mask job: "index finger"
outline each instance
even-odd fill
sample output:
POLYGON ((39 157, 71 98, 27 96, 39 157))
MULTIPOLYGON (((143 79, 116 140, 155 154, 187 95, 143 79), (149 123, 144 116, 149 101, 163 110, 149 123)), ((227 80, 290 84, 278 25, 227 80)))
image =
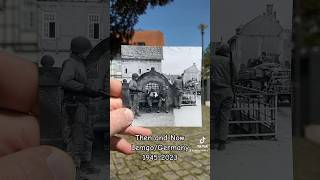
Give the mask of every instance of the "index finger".
POLYGON ((113 97, 121 97, 122 91, 122 83, 118 80, 110 80, 110 96, 113 97))
POLYGON ((38 68, 36 64, 30 61, 4 52, 0 52, 0 108, 8 109, 26 113, 31 112, 34 107, 37 103, 38 89, 38 68))

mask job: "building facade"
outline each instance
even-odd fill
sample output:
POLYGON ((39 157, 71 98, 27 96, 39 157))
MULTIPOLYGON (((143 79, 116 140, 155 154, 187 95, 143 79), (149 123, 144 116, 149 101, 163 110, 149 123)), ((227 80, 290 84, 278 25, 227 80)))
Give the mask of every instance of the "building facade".
POLYGON ((45 55, 51 55, 55 60, 54 67, 61 67, 64 60, 68 58, 70 51, 70 43, 73 37, 82 36, 89 38, 93 45, 94 46, 109 35, 109 15, 107 11, 109 7, 108 0, 66 0, 52 1, 38 0, 38 14, 39 24, 38 28, 39 34, 39 43, 40 53, 39 58, 45 55))
POLYGON ((33 61, 37 61, 38 43, 38 36, 37 8, 37 0, 0 0, 0 47, 1 49, 19 56, 29 59, 33 61))
POLYGON ((183 82, 185 83, 189 81, 196 81, 201 82, 201 72, 197 67, 195 63, 193 65, 185 70, 184 69, 183 78, 183 82))
POLYGON ((129 42, 130 45, 136 45, 153 46, 164 46, 165 42, 164 41, 164 36, 162 32, 158 30, 143 30, 139 31, 139 30, 135 32, 132 38, 129 42))
POLYGON ((266 7, 266 12, 256 17, 244 25, 239 26, 236 30, 236 33, 229 41, 230 46, 233 57, 233 61, 238 69, 243 65, 247 66, 248 61, 255 59, 265 59, 285 65, 286 64, 291 63, 291 30, 284 29, 277 18, 277 13, 273 9, 273 5, 269 3, 266 7))
POLYGON ((141 46, 125 45, 121 45, 121 54, 113 59, 111 63, 110 72, 111 78, 120 80, 125 79, 130 80, 133 73, 137 73, 140 75, 150 71, 152 67, 158 72, 162 72, 161 68, 163 57, 163 48, 158 46, 141 46))

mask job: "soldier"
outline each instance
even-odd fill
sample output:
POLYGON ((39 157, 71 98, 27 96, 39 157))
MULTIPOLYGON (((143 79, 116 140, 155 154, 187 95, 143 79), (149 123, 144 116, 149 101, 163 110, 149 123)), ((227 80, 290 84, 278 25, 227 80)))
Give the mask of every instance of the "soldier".
POLYGON ((175 108, 176 106, 179 110, 181 107, 182 101, 183 89, 183 85, 182 76, 178 76, 176 80, 174 82, 174 84, 173 84, 177 92, 177 94, 174 99, 175 99, 175 108))
POLYGON ((159 100, 159 96, 155 89, 152 88, 148 94, 146 100, 147 98, 148 107, 149 105, 148 112, 152 112, 152 106, 153 102, 159 100))
POLYGON ((132 108, 130 107, 131 105, 131 100, 130 95, 129 84, 125 78, 122 83, 122 92, 123 106, 127 108, 132 108))
POLYGON ((139 76, 137 73, 133 73, 132 75, 132 79, 129 83, 129 87, 131 100, 131 109, 134 113, 135 118, 139 116, 140 116, 139 111, 139 92, 141 92, 142 91, 138 89, 137 80, 139 76))
POLYGON ((64 139, 67 146, 67 152, 73 157, 77 170, 77 175, 78 179, 87 179, 85 174, 98 173, 99 169, 94 168, 91 163, 92 146, 93 138, 93 124, 88 117, 88 112, 89 98, 96 98, 101 96, 100 93, 88 87, 87 69, 86 64, 86 59, 92 47, 91 43, 86 37, 77 37, 71 40, 71 51, 70 58, 63 63, 62 72, 60 78, 60 83, 64 91, 63 106, 65 120, 64 139))
POLYGON ((228 122, 231 118, 232 102, 233 104, 234 95, 232 87, 232 83, 236 78, 236 72, 235 67, 230 60, 229 55, 230 51, 228 45, 223 45, 216 50, 216 54, 213 58, 212 65, 212 78, 213 82, 212 83, 213 86, 212 91, 213 111, 212 116, 213 123, 214 137, 213 147, 216 143, 218 146, 218 150, 224 150, 227 139, 228 133, 228 122))
POLYGON ((158 111, 156 112, 160 113, 160 108, 161 110, 162 105, 164 105, 165 112, 168 113, 169 113, 169 107, 168 92, 168 86, 165 86, 165 88, 164 86, 160 92, 159 97, 158 107, 158 111))

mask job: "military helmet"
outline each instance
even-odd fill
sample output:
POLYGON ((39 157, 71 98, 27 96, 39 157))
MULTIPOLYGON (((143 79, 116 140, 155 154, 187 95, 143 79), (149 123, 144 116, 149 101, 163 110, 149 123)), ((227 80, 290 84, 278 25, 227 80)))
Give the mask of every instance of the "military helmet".
POLYGON ((132 79, 135 79, 139 77, 140 76, 136 73, 133 73, 132 75, 132 79))
POLYGON ((43 67, 52 67, 55 63, 55 59, 50 55, 45 55, 41 58, 40 62, 43 67))
POLYGON ((92 49, 93 48, 91 43, 89 39, 85 37, 79 36, 80 37, 73 38, 71 41, 71 51, 74 53, 83 53, 88 51, 92 49))

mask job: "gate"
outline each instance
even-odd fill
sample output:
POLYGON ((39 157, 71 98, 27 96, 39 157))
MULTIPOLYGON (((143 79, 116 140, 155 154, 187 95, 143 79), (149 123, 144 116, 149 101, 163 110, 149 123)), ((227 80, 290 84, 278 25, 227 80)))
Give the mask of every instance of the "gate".
POLYGON ((268 92, 261 91, 254 89, 241 86, 235 86, 235 99, 232 110, 233 114, 233 118, 229 122, 229 126, 230 132, 228 137, 233 138, 257 138, 261 139, 266 138, 272 138, 277 139, 277 112, 278 108, 277 99, 277 94, 268 92))

